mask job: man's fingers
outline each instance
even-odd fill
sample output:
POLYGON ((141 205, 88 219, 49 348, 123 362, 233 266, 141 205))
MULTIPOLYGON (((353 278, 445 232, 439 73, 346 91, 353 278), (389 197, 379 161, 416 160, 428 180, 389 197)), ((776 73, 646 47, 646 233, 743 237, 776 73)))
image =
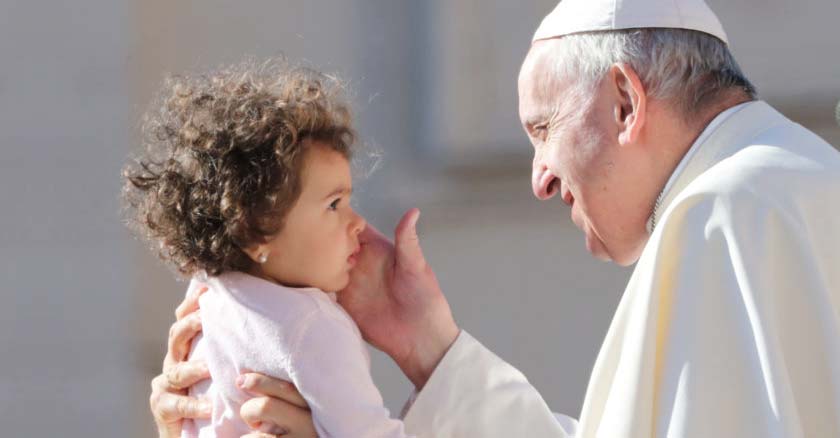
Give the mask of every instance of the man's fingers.
POLYGON ((185 360, 188 356, 192 340, 202 329, 200 313, 196 312, 191 314, 184 318, 173 323, 170 329, 168 343, 168 354, 173 361, 178 362, 185 360))
POLYGON ((196 398, 172 393, 153 391, 150 402, 153 413, 164 422, 168 422, 185 418, 198 419, 210 418, 212 414, 212 405, 209 400, 196 398))
POLYGON ((374 242, 386 242, 390 243, 389 239, 372 225, 367 222, 366 226, 359 235, 359 240, 360 244, 364 244, 374 242))
POLYGON ((244 402, 240 409, 240 416, 253 430, 287 431, 281 436, 286 437, 304 438, 317 437, 310 411, 280 400, 267 397, 256 397, 244 402))
POLYGON ((420 245, 418 236, 416 230, 416 225, 420 215, 420 211, 416 207, 406 212, 397 226, 395 233, 396 260, 397 264, 412 269, 422 269, 426 263, 420 245))
POLYGON ((248 391, 255 394, 267 396, 283 400, 300 408, 308 409, 308 405, 304 399, 293 384, 287 381, 277 379, 257 373, 247 373, 239 377, 237 381, 237 385, 244 390, 248 391))
POLYGON ((196 283, 190 287, 186 294, 184 301, 176 308, 175 314, 177 321, 182 319, 199 308, 199 297, 208 290, 208 286, 198 283, 196 283))
POLYGON ((268 422, 263 422, 258 428, 258 432, 272 436, 281 436, 286 437, 291 434, 291 430, 268 422))
POLYGON ((206 365, 203 361, 193 360, 195 361, 181 362, 173 364, 164 370, 163 377, 168 388, 177 390, 189 388, 199 381, 206 379, 210 377, 209 371, 206 365))

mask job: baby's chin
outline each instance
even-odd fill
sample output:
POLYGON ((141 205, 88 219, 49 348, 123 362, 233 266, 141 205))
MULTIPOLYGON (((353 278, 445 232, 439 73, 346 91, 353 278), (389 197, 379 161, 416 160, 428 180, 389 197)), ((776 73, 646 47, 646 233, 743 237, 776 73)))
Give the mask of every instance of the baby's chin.
POLYGON ((324 286, 319 288, 325 292, 332 293, 337 293, 345 289, 349 285, 350 279, 349 273, 344 273, 334 280, 329 282, 329 285, 325 282, 324 286))

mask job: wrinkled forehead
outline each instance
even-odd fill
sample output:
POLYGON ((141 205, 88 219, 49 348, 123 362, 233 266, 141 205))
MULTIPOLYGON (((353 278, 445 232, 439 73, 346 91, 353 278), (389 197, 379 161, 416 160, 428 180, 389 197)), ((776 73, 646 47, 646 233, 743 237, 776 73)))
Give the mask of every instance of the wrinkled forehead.
POLYGON ((565 81, 556 74, 557 52, 559 41, 555 40, 536 41, 531 47, 522 64, 518 80, 519 104, 520 117, 523 123, 531 122, 536 118, 544 117, 546 113, 557 109, 557 105, 561 104, 563 91, 566 87, 565 81))
POLYGON ((531 46, 524 59, 520 68, 518 79, 519 92, 522 93, 532 92, 535 84, 537 84, 540 76, 544 76, 550 69, 550 55, 547 44, 542 41, 538 41, 531 46))

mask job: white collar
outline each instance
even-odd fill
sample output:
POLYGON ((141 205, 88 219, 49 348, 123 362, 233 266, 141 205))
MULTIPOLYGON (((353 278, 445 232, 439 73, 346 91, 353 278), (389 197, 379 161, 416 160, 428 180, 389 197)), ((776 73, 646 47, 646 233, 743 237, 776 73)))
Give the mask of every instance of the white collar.
POLYGON ((669 191, 692 158, 700 147, 722 123, 735 113, 744 107, 755 101, 749 101, 731 107, 720 113, 708 124, 691 146, 672 173, 656 200, 653 210, 647 222, 646 226, 648 233, 652 233, 655 227, 659 208, 665 194, 669 191))

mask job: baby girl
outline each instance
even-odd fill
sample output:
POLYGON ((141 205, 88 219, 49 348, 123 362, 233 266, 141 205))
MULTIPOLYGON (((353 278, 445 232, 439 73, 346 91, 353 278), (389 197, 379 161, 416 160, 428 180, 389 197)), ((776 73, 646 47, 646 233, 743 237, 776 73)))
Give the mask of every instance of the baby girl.
POLYGON ((192 276, 191 289, 201 283, 210 289, 199 298, 203 333, 192 345, 191 357, 205 359, 212 379, 192 388, 190 395, 208 397, 213 403, 212 419, 185 422, 183 437, 239 437, 251 430, 239 416, 239 408, 250 396, 234 384, 240 373, 254 371, 293 382, 311 408, 317 432, 322 437, 405 437, 402 423, 391 418, 370 375, 370 361, 358 328, 336 301, 336 293, 346 287, 359 247, 358 235, 367 224, 351 207, 352 182, 350 164, 354 133, 339 82, 312 70, 292 68, 279 61, 257 66, 245 63, 209 75, 176 77, 167 80, 161 107, 148 116, 144 127, 148 152, 125 170, 125 194, 132 222, 141 234, 156 243, 161 257, 183 275, 192 276))

